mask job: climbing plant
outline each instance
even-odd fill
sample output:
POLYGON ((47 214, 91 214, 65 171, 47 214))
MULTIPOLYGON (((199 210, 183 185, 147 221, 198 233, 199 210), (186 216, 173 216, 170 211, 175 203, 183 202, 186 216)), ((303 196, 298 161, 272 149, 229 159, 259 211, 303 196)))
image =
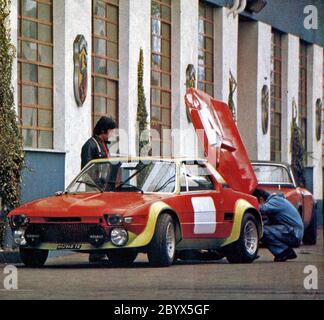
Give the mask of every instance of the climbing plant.
POLYGON ((21 173, 24 166, 24 156, 22 139, 20 131, 18 127, 17 118, 14 104, 13 89, 11 82, 13 61, 16 52, 14 47, 11 43, 10 35, 9 20, 11 0, 0 0, 0 90, 0 213, 2 217, 2 224, 0 221, 0 245, 2 242, 2 238, 5 218, 9 211, 18 206, 20 199, 21 173))
POLYGON ((143 51, 141 47, 140 52, 138 66, 138 94, 137 117, 137 131, 138 129, 137 140, 138 154, 141 155, 144 149, 148 149, 150 144, 148 130, 148 114, 146 106, 146 99, 145 95, 143 82, 144 68, 144 62, 143 51))
MULTIPOLYGON (((300 186, 305 186, 306 182, 304 171, 305 168, 304 165, 307 155, 305 148, 302 142, 302 132, 297 123, 297 116, 298 115, 294 115, 291 126, 291 141, 290 148, 292 161, 291 166, 295 176, 297 184, 300 186)), ((293 112, 296 114, 297 107, 295 101, 293 104, 293 112)))

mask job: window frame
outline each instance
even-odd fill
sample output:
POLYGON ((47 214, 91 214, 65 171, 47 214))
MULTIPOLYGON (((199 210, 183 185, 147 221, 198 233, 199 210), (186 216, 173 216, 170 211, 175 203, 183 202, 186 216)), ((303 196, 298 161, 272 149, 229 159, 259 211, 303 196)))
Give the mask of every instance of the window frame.
POLYGON ((172 140, 170 135, 168 141, 168 145, 170 148, 170 154, 164 152, 164 147, 166 140, 164 130, 170 130, 172 127, 172 4, 170 0, 151 0, 151 53, 150 90, 150 119, 151 129, 155 130, 159 133, 159 137, 152 136, 152 144, 159 143, 160 151, 160 155, 168 155, 172 154, 172 140), (160 6, 162 13, 164 6, 170 10, 170 19, 168 20, 160 16, 158 17, 153 15, 153 8, 154 4, 160 6), (154 44, 153 46, 154 39, 160 39, 161 44, 161 48, 160 52, 154 50, 154 44), (160 21, 160 33, 154 33, 153 26, 154 21, 160 21), (163 35, 163 24, 168 25, 170 35, 167 37, 163 35), (159 74, 159 85, 153 85, 153 74, 159 74), (164 74, 168 79, 169 87, 164 87, 162 83, 164 74), (159 100, 159 104, 154 103, 153 95, 154 96, 153 92, 158 92, 159 100), (155 66, 153 57, 159 57, 160 61, 160 67, 155 66), (168 43, 168 54, 165 54, 163 48, 163 44, 168 43), (164 105, 163 99, 164 93, 168 97, 169 103, 164 105), (163 69, 163 60, 168 61, 168 69, 163 69), (159 120, 153 117, 156 111, 159 113, 159 120), (168 121, 164 121, 164 112, 168 121))
POLYGON ((280 162, 282 158, 282 92, 282 33, 278 31, 273 29, 272 32, 272 52, 271 63, 272 67, 271 74, 271 126, 270 133, 271 142, 270 147, 271 161, 276 161, 280 162), (279 111, 277 108, 277 104, 280 105, 279 111))
POLYGON ((27 145, 24 138, 24 148, 50 150, 54 150, 54 59, 54 31, 53 8, 53 0, 33 0, 36 4, 36 18, 23 15, 23 0, 18 0, 18 23, 17 34, 18 46, 17 65, 18 87, 18 109, 19 129, 24 137, 24 131, 30 130, 36 134, 36 145, 27 145), (36 24, 36 30, 37 39, 25 36, 23 32, 23 21, 28 21, 36 24), (37 69, 36 73, 37 77, 36 81, 23 80, 23 67, 27 65, 33 66, 37 69), (36 60, 23 58, 23 44, 25 43, 33 44, 36 48, 36 60), (33 90, 37 90, 36 97, 36 103, 26 103, 23 99, 23 94, 24 88, 33 88, 33 90), (50 35, 51 41, 49 42, 43 40, 39 40, 39 27, 41 24, 50 28, 50 35), (36 124, 28 125, 24 124, 24 112, 28 110, 34 110, 36 118, 35 120, 36 124), (50 106, 44 104, 40 104, 40 89, 48 90, 51 91, 50 98, 50 106), (50 15, 49 20, 39 18, 39 10, 41 4, 50 6, 50 15), (48 69, 51 71, 50 84, 40 82, 40 73, 41 68, 48 69), (43 46, 50 49, 51 63, 42 62, 40 54, 41 50, 41 46, 43 46), (40 114, 42 112, 49 112, 50 116, 48 120, 49 124, 48 126, 41 125, 40 114), (41 145, 41 133, 49 133, 51 137, 49 145, 41 145))
POLYGON ((307 154, 308 146, 307 148, 308 140, 307 134, 308 128, 308 97, 307 99, 308 91, 308 81, 307 77, 308 71, 308 44, 304 41, 300 40, 299 57, 299 87, 298 91, 299 99, 299 106, 298 111, 299 125, 302 132, 302 141, 304 149, 307 154))
POLYGON ((197 82, 198 88, 212 96, 214 96, 215 80, 214 67, 214 62, 215 54, 214 56, 215 46, 215 28, 214 9, 212 6, 200 1, 199 4, 199 24, 201 23, 201 19, 204 23, 204 28, 206 23, 212 25, 212 36, 207 33, 201 33, 198 26, 198 38, 203 37, 203 42, 204 46, 202 49, 200 46, 200 42, 198 39, 198 73, 197 82), (200 64, 199 61, 200 54, 202 52, 205 60, 206 60, 206 54, 209 54, 211 57, 211 66, 207 65, 204 60, 204 64, 200 64), (205 47, 205 43, 206 39, 211 40, 212 46, 212 51, 208 51, 205 47), (201 67, 204 71, 204 80, 199 80, 199 70, 201 67), (206 73, 207 69, 211 71, 212 81, 206 80, 206 73), (207 15, 208 10, 210 11, 212 16, 212 20, 208 20, 208 13, 207 15), (207 91, 207 86, 211 86, 211 92, 207 91), (204 10, 204 16, 201 15, 201 10, 204 10), (200 86, 204 86, 203 90, 200 86))
POLYGON ((103 116, 111 116, 118 124, 119 114, 119 71, 120 67, 119 62, 119 32, 120 34, 119 25, 119 0, 99 0, 105 4, 105 17, 99 16, 95 14, 95 2, 98 0, 92 0, 92 10, 91 14, 92 26, 91 36, 93 45, 91 55, 92 63, 91 78, 92 82, 91 103, 91 111, 92 127, 94 128, 98 119, 103 116), (105 49, 106 55, 101 55, 95 52, 95 40, 105 40, 105 49), (105 27, 105 35, 103 36, 95 33, 95 24, 96 20, 104 21, 105 27), (95 59, 105 60, 105 73, 101 73, 95 72, 95 59), (116 22, 111 21, 108 17, 108 5, 117 8, 117 13, 116 22), (96 111, 96 98, 105 100, 105 112, 100 112, 96 111), (117 52, 117 59, 108 55, 108 47, 110 43, 116 44, 117 52), (117 77, 108 74, 108 66, 109 62, 116 63, 117 65, 117 77), (109 32, 108 33, 109 24, 116 26, 117 33, 116 38, 118 40, 113 40, 108 36, 109 32), (105 81, 105 89, 106 93, 98 92, 96 90, 96 81, 98 80, 105 81), (108 93, 110 81, 116 89, 116 95, 113 97, 108 93), (114 108, 113 112, 108 111, 111 107, 110 102, 114 103, 114 108))
POLYGON ((213 174, 205 163, 195 163, 189 164, 185 162, 184 162, 180 164, 179 181, 180 194, 184 194, 201 193, 209 193, 214 191, 218 191, 216 189, 216 185, 217 183, 213 174), (206 169, 209 174, 210 180, 210 182, 213 188, 211 189, 194 190, 190 190, 187 174, 187 170, 186 166, 188 165, 195 165, 203 168, 206 169), (183 176, 182 171, 183 169, 186 185, 186 189, 184 192, 182 189, 182 180, 183 176))

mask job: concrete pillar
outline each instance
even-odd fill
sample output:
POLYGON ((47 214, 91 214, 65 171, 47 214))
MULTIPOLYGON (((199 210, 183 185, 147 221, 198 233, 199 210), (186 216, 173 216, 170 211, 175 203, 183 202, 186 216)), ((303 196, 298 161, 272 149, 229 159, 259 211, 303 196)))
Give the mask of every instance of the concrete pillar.
MULTIPOLYGON (((215 83, 214 88, 215 94, 215 98, 227 103, 228 101, 230 91, 229 87, 230 71, 237 81, 238 48, 238 15, 234 19, 232 15, 228 16, 229 9, 223 7, 221 8, 216 8, 214 17, 215 25, 214 31, 215 35, 214 56, 214 65, 215 83)), ((237 106, 237 89, 233 97, 236 108, 237 106)))
POLYGON ((91 28, 92 10, 91 1, 85 0, 57 0, 53 2, 54 34, 54 81, 55 85, 54 90, 54 150, 63 150, 66 152, 65 165, 65 186, 70 182, 80 170, 81 164, 80 154, 82 145, 91 135, 91 94, 92 90, 91 81, 91 57, 92 47, 91 28), (87 99, 82 107, 78 107, 74 95, 74 63, 73 44, 75 39, 78 34, 83 34, 88 44, 88 88, 87 99))
POLYGON ((291 163, 291 127, 293 116, 293 101, 295 101, 297 107, 299 100, 299 81, 297 80, 299 77, 299 41, 298 37, 288 34, 282 35, 282 161, 289 163, 291 163))
POLYGON ((262 87, 267 84, 270 94, 271 60, 271 27, 261 22, 240 21, 239 27, 238 72, 238 126, 244 142, 246 146, 251 159, 266 160, 270 160, 270 109, 269 112, 269 122, 267 134, 263 134, 262 127, 262 87))
POLYGON ((146 99, 146 103, 147 111, 150 112, 150 74, 151 56, 150 52, 151 44, 151 0, 119 0, 119 15, 119 64, 120 68, 119 73, 119 127, 124 131, 120 135, 120 154, 136 155, 136 125, 137 103, 137 67, 139 59, 140 48, 143 48, 144 64, 144 87, 146 99))
POLYGON ((188 64, 194 64, 197 78, 198 64, 198 30, 199 8, 199 0, 173 0, 172 3, 172 114, 173 144, 173 156, 194 156, 197 145, 196 137, 192 125, 188 122, 187 118, 184 98, 186 91, 186 71, 188 64))
POLYGON ((308 63, 307 86, 308 84, 307 93, 307 100, 308 104, 307 119, 308 150, 309 154, 307 165, 313 169, 313 194, 317 200, 323 200, 322 161, 321 153, 322 149, 322 140, 317 141, 316 134, 316 103, 317 99, 322 99, 323 95, 323 49, 317 45, 313 45, 308 47, 308 63))

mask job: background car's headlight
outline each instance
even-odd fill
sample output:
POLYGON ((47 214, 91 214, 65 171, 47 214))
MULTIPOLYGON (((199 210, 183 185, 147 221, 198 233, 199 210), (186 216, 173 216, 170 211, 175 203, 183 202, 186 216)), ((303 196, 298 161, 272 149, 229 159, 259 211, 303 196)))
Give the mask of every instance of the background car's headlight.
POLYGON ((26 245, 25 232, 25 231, 20 229, 15 231, 14 230, 13 236, 14 242, 18 245, 26 245))
POLYGON ((19 227, 26 226, 28 224, 29 220, 27 216, 23 215, 15 215, 11 217, 11 220, 12 226, 19 228, 19 227))
POLYGON ((114 245, 119 247, 123 246, 127 243, 128 239, 128 234, 126 230, 121 228, 115 228, 111 230, 110 238, 111 236, 111 241, 114 245))

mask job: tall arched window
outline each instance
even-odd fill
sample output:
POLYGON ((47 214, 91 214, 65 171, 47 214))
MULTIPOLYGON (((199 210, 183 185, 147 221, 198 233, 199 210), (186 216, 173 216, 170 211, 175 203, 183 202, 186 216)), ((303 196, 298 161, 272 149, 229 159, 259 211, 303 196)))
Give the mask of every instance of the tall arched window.
POLYGON ((18 0, 18 15, 18 109, 21 128, 25 147, 34 148, 49 149, 53 149, 53 26, 52 1, 48 0, 18 0))
POLYGON ((171 0, 152 0, 151 9, 151 128, 156 130, 160 135, 160 139, 152 139, 152 143, 160 143, 161 149, 161 154, 166 155, 171 153, 171 135, 163 133, 163 130, 167 129, 171 129, 171 0))
POLYGON ((281 154, 282 148, 281 139, 282 129, 281 131, 282 117, 282 44, 282 36, 280 32, 273 30, 272 33, 272 51, 271 78, 271 161, 281 161, 281 154))
POLYGON ((92 115, 93 125, 95 125, 98 119, 102 116, 109 116, 117 121, 118 117, 119 59, 119 53, 118 49, 119 41, 118 37, 119 29, 119 0, 93 0, 93 8, 92 31, 93 35, 92 58, 92 115))
POLYGON ((198 88, 212 96, 214 96, 214 43, 214 8, 204 3, 200 2, 199 9, 199 45, 198 68, 198 88))
POLYGON ((302 142, 305 149, 307 152, 307 46, 306 42, 300 41, 300 51, 299 56, 300 60, 299 71, 299 120, 300 126, 302 133, 302 142))

